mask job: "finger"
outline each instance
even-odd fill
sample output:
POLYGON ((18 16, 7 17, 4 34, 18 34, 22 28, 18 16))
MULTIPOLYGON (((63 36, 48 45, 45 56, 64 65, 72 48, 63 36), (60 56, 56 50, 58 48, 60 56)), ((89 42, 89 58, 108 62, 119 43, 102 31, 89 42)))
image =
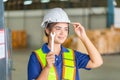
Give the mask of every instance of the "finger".
POLYGON ((71 25, 75 28, 76 27, 75 23, 71 23, 71 25))
POLYGON ((72 24, 74 28, 76 28, 80 27, 80 23, 70 23, 72 24))
POLYGON ((55 59, 47 59, 47 63, 50 64, 51 64, 55 63, 55 59))
POLYGON ((53 54, 47 54, 46 59, 55 59, 55 55, 53 54))
POLYGON ((48 54, 50 55, 46 55, 47 60, 48 59, 53 58, 54 60, 55 56, 54 54, 48 54))
POLYGON ((79 25, 81 23, 74 22, 70 24, 74 25, 79 25))
POLYGON ((47 54, 55 54, 55 53, 51 51, 47 54))
POLYGON ((49 53, 45 56, 55 56, 55 54, 51 53, 49 53))
POLYGON ((55 59, 51 59, 50 61, 51 63, 55 63, 55 59))
POLYGON ((49 59, 55 59, 55 57, 53 56, 49 56, 45 58, 48 60, 49 59))
POLYGON ((49 53, 45 56, 52 56, 53 55, 54 57, 54 54, 49 53))
POLYGON ((52 67, 52 65, 56 62, 53 60, 49 60, 48 62, 47 60, 47 65, 48 67, 52 67))
POLYGON ((55 61, 55 59, 51 58, 52 59, 47 59, 47 63, 48 61, 50 63, 55 61))
POLYGON ((81 27, 83 26, 79 23, 72 23, 72 25, 81 27))

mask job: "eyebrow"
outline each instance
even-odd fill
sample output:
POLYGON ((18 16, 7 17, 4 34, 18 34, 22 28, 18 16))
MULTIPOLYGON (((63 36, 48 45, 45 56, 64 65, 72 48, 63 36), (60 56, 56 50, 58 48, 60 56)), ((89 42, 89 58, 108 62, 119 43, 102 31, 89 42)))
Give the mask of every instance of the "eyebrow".
MULTIPOLYGON (((62 26, 54 26, 57 28, 62 28, 62 26)), ((69 27, 64 27, 67 28, 69 27)))
POLYGON ((61 26, 54 26, 57 28, 61 28, 61 26))

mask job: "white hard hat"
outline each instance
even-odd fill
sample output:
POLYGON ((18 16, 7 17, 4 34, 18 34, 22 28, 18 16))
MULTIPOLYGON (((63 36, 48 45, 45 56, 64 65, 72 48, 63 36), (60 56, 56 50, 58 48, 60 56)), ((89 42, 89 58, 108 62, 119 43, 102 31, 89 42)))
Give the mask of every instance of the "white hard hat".
POLYGON ((59 8, 52 8, 54 9, 50 9, 45 16, 44 15, 43 21, 41 25, 41 27, 45 28, 46 27, 48 23, 61 22, 71 23, 70 22, 70 21, 67 14, 66 13, 63 9, 59 8))

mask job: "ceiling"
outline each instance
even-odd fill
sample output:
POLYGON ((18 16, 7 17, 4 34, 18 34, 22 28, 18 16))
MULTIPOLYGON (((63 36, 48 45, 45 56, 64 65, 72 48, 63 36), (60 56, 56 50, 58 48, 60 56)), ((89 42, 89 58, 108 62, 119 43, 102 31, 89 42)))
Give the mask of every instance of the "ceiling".
MULTIPOLYGON (((88 7, 86 8, 95 7, 107 7, 107 1, 109 0, 9 0, 5 2, 4 1, 5 10, 24 10, 39 9, 46 9, 55 7, 68 8, 79 8, 88 7), (29 1, 29 4, 25 4, 25 2, 26 2, 29 1)), ((117 5, 115 6, 120 7, 120 0, 116 0, 117 5)))

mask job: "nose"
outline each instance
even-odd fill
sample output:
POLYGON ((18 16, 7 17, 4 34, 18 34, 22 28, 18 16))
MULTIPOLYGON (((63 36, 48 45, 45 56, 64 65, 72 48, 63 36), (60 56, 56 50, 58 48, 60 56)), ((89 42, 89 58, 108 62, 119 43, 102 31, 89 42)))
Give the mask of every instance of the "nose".
POLYGON ((60 31, 61 36, 62 35, 66 32, 62 29, 60 31))

